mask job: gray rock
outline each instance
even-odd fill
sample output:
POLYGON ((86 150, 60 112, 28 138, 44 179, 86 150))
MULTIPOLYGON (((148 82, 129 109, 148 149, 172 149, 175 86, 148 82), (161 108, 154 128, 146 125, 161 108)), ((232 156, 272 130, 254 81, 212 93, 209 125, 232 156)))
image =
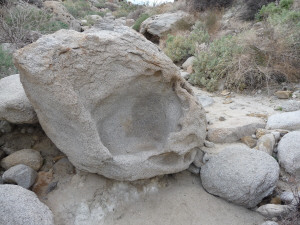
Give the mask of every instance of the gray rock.
POLYGON ((29 124, 38 122, 37 117, 35 112, 24 91, 22 84, 21 85, 19 74, 11 75, 1 79, 0 82, 0 120, 5 120, 12 123, 20 124, 27 123, 29 124))
POLYGON ((280 110, 287 112, 297 111, 300 110, 300 101, 294 100, 283 101, 279 106, 276 107, 277 110, 281 109, 280 110))
POLYGON ((214 143, 206 140, 205 139, 204 146, 208 148, 212 148, 216 145, 214 143))
POLYGON ((275 145, 275 138, 273 134, 272 133, 270 134, 266 134, 259 138, 257 142, 257 146, 256 148, 260 151, 266 152, 267 154, 272 155, 275 145))
POLYGON ((1 207, 0 214, 0 224, 11 225, 54 225, 53 215, 51 211, 44 203, 40 202, 36 195, 32 192, 19 186, 15 185, 9 185, 5 184, 0 186, 0 203, 1 207))
POLYGON ((224 126, 216 127, 218 126, 210 127, 208 129, 208 133, 207 137, 209 141, 216 143, 231 143, 235 142, 239 140, 243 137, 246 136, 250 136, 259 128, 265 127, 265 123, 250 122, 249 123, 241 124, 242 125, 237 124, 237 125, 230 127, 224 126))
POLYGON ((12 125, 8 122, 3 120, 1 121, 0 122, 0 133, 10 133, 12 130, 12 125))
POLYGON ((1 177, 0 178, 0 184, 3 184, 3 181, 1 177))
POLYGON ((20 164, 10 168, 6 171, 4 173, 2 177, 4 182, 6 183, 10 183, 17 184, 22 187, 28 189, 33 185, 35 181, 37 176, 37 172, 30 167, 22 164, 20 164))
POLYGON ((157 46, 130 28, 116 24, 111 20, 109 29, 105 30, 107 26, 102 26, 101 30, 95 28, 82 33, 69 30, 59 31, 53 34, 42 37, 35 43, 17 51, 14 56, 16 65, 21 73, 21 80, 27 93, 37 112, 41 126, 46 133, 59 149, 65 153, 72 164, 79 169, 103 175, 110 178, 121 180, 132 180, 148 178, 158 175, 173 173, 187 169, 194 159, 197 147, 202 147, 206 136, 206 121, 204 109, 196 100, 188 83, 181 77, 178 69, 167 56, 163 54, 157 46))
POLYGON ((153 16, 149 18, 142 22, 140 29, 140 33, 144 34, 148 33, 152 35, 160 37, 165 33, 170 30, 175 23, 183 18, 187 17, 189 15, 185 12, 181 11, 176 11, 178 12, 171 13, 167 13, 156 15, 153 16))
POLYGON ((180 71, 180 74, 184 79, 188 80, 190 76, 190 74, 189 73, 184 71, 180 71))
POLYGON ((195 56, 193 56, 189 57, 182 65, 182 67, 184 70, 188 70, 186 69, 190 66, 193 66, 193 63, 196 58, 195 56))
POLYGON ((204 163, 203 162, 204 152, 200 149, 198 149, 194 160, 193 163, 195 166, 200 168, 204 163))
POLYGON ((294 210, 295 208, 294 206, 286 205, 271 204, 267 204, 262 206, 255 210, 258 212, 262 215, 268 218, 278 217, 286 215, 290 212, 294 210))
POLYGON ((197 96, 198 101, 203 105, 201 106, 206 107, 210 106, 215 102, 213 98, 206 95, 197 95, 197 96))
POLYGON ((232 145, 234 146, 227 147, 220 153, 209 160, 205 165, 201 167, 201 178, 203 187, 210 193, 221 197, 231 202, 250 208, 254 207, 265 197, 271 194, 275 187, 279 177, 279 166, 274 158, 263 152, 253 150, 247 147, 238 146, 232 145))
POLYGON ((279 161, 281 166, 289 173, 297 175, 300 175, 300 131, 294 131, 285 135, 280 141, 277 148, 278 152, 278 159, 279 161))
POLYGON ((278 223, 273 221, 267 221, 261 224, 262 225, 278 225, 278 223))
POLYGON ((289 130, 291 131, 300 129, 300 111, 295 111, 293 112, 287 112, 279 114, 276 114, 269 117, 268 120, 266 128, 269 129, 284 129, 289 130))
POLYGON ((193 164, 191 164, 188 169, 188 171, 192 173, 192 174, 199 175, 200 171, 200 168, 196 166, 193 164))
POLYGON ((1 160, 1 167, 2 167, 7 170, 8 169, 14 166, 19 164, 23 164, 28 166, 37 171, 40 169, 43 163, 43 160, 39 152, 35 150, 29 149, 24 149, 13 153, 6 157, 1 160))
POLYGON ((300 190, 297 195, 297 193, 293 194, 295 193, 288 191, 283 191, 285 192, 281 193, 280 197, 281 201, 282 201, 286 204, 295 204, 297 203, 297 199, 296 199, 299 195, 300 197, 300 190))

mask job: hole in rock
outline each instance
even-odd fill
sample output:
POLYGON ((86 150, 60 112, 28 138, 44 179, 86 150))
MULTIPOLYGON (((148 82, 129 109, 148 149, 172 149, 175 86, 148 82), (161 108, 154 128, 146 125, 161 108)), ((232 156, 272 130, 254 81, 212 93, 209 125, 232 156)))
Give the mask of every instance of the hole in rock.
POLYGON ((152 42, 156 44, 159 44, 160 37, 156 35, 154 35, 146 31, 143 35, 147 38, 145 39, 147 39, 152 42))
POLYGON ((92 112, 93 117, 97 121, 98 131, 102 142, 111 153, 113 155, 136 154, 146 151, 150 151, 161 152, 165 144, 170 133, 178 131, 178 122, 182 114, 182 106, 180 101, 170 84, 160 82, 161 78, 144 76, 140 76, 139 78, 126 85, 115 94, 111 95, 99 104, 92 112))

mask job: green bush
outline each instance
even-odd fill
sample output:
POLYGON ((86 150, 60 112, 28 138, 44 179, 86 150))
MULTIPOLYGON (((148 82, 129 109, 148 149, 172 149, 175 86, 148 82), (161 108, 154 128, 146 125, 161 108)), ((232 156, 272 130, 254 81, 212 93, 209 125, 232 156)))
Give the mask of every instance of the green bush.
POLYGON ((4 50, 0 44, 0 78, 2 78, 9 75, 16 73, 17 71, 13 63, 12 56, 12 55, 4 50))
POLYGON ((89 2, 85 0, 77 0, 75 1, 69 0, 65 1, 64 0, 63 4, 71 15, 72 15, 77 19, 81 19, 88 15, 98 15, 103 16, 103 12, 94 11, 91 6, 89 2))
POLYGON ((147 19, 148 17, 149 19, 149 14, 145 14, 147 13, 140 15, 139 18, 138 18, 133 26, 133 29, 137 31, 139 31, 141 23, 147 19))
POLYGON ((195 54, 197 44, 198 45, 204 43, 208 43, 210 37, 205 27, 202 22, 198 21, 193 27, 193 29, 191 33, 187 36, 179 36, 168 35, 168 37, 166 41, 166 47, 164 50, 167 56, 168 56, 175 62, 179 62, 185 60, 190 56, 195 54))
POLYGON ((129 4, 128 2, 124 1, 120 2, 119 1, 119 5, 122 6, 116 10, 113 14, 116 18, 123 17, 127 17, 129 14, 130 13, 134 11, 138 8, 138 6, 133 4, 129 4))
POLYGON ((212 42, 208 51, 202 51, 196 56, 196 60, 194 62, 193 68, 195 73, 191 75, 190 80, 191 83, 203 86, 207 88, 207 90, 212 91, 216 89, 219 80, 226 77, 230 73, 232 69, 233 59, 242 52, 242 47, 240 47, 232 36, 226 36, 212 42))

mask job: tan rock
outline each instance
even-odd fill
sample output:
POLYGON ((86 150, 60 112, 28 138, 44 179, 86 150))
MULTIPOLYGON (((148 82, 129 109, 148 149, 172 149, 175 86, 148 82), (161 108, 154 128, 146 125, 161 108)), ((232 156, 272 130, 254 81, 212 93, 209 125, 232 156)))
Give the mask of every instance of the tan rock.
POLYGON ((194 72, 193 69, 193 65, 189 65, 187 68, 187 73, 192 74, 194 72))
POLYGON ((22 149, 24 150, 17 151, 6 157, 1 160, 1 167, 2 167, 7 170, 13 166, 20 164, 23 164, 28 166, 37 171, 40 169, 43 163, 43 160, 39 152, 35 150, 29 149, 22 149))
POLYGON ((257 140, 256 140, 250 136, 245 136, 241 138, 241 141, 245 144, 251 148, 255 147, 257 142, 257 140))
POLYGON ((259 151, 263 151, 269 154, 270 155, 272 155, 275 145, 275 138, 273 134, 271 132, 270 134, 266 134, 259 138, 257 142, 257 148, 259 151))
POLYGON ((47 135, 61 151, 65 153, 72 164, 79 169, 103 175, 110 178, 121 180, 132 180, 148 178, 159 175, 173 173, 187 169, 193 161, 196 154, 196 148, 203 146, 206 135, 206 118, 204 109, 197 101, 188 83, 181 77, 177 66, 154 44, 130 28, 113 22, 100 21, 95 28, 82 33, 70 30, 62 30, 50 35, 44 36, 36 42, 21 49, 14 55, 16 64, 21 73, 21 81, 28 96, 37 112, 40 123, 47 135))
POLYGON ((291 91, 278 91, 274 93, 276 94, 275 95, 280 99, 286 99, 290 98, 290 97, 292 93, 291 91))

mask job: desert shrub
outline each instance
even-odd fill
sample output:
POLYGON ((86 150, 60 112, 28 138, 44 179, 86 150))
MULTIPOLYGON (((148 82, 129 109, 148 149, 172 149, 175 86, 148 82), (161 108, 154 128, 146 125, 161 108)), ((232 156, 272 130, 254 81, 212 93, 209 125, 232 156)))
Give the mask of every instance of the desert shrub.
POLYGON ((141 30, 140 29, 140 26, 142 22, 146 20, 148 17, 149 19, 149 14, 142 14, 142 16, 141 14, 139 18, 138 18, 133 26, 133 29, 137 31, 141 30))
POLYGON ((245 20, 251 20, 255 19, 255 16, 258 11, 265 5, 270 4, 268 3, 273 2, 276 0, 244 0, 245 4, 245 11, 242 13, 241 18, 245 20))
POLYGON ((145 13, 145 7, 141 6, 137 6, 139 7, 135 10, 130 12, 127 17, 128 19, 132 19, 137 20, 141 15, 145 13))
POLYGON ((119 18, 120 17, 127 17, 131 11, 132 12, 134 11, 139 7, 133 4, 131 4, 125 1, 119 3, 120 7, 121 8, 119 8, 113 13, 115 17, 119 18))
POLYGON ((199 52, 194 63, 193 68, 195 72, 190 78, 191 83, 203 86, 207 88, 207 90, 212 91, 216 89, 219 80, 226 77, 231 72, 234 62, 233 58, 240 54, 242 52, 242 48, 240 47, 232 36, 225 36, 220 39, 213 41, 210 46, 209 50, 199 52))
POLYGON ((69 13, 77 19, 81 19, 88 15, 98 15, 103 16, 103 12, 94 11, 92 8, 91 4, 88 1, 84 0, 67 0, 63 2, 63 4, 66 8, 69 13))
POLYGON ((187 0, 186 2, 187 6, 190 11, 201 11, 205 10, 209 8, 218 8, 227 7, 231 5, 233 1, 234 0, 187 0))
POLYGON ((207 43, 209 40, 209 35, 203 23, 199 21, 193 26, 193 29, 189 35, 184 36, 178 35, 176 36, 172 35, 168 35, 168 37, 166 41, 166 47, 163 51, 175 62, 179 62, 187 59, 189 56, 194 55, 196 50, 197 46, 203 43, 207 43))
POLYGON ((9 5, 0 8, 0 43, 13 43, 20 47, 21 47, 36 40, 39 36, 39 33, 45 34, 54 32, 62 28, 68 28, 68 25, 58 21, 54 20, 51 14, 46 11, 32 6, 28 4, 22 5, 9 5))
POLYGON ((8 75, 10 75, 16 73, 17 71, 13 63, 12 56, 13 55, 3 49, 1 45, 0 46, 0 79, 8 75))

